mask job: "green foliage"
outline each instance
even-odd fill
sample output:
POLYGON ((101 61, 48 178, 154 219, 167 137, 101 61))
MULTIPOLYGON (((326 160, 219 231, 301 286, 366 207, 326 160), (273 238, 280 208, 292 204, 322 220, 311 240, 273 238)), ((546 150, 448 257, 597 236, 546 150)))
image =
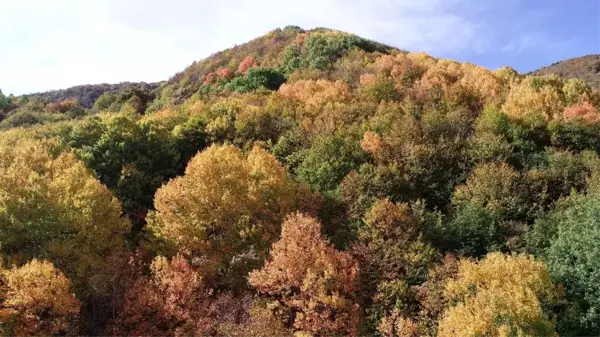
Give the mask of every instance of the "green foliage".
POLYGON ((1 90, 0 91, 0 111, 3 112, 9 108, 10 102, 8 98, 3 94, 1 90))
POLYGON ((310 35, 306 42, 306 46, 308 53, 306 61, 308 67, 322 70, 329 69, 335 61, 343 56, 354 47, 362 49, 369 52, 372 52, 377 49, 376 44, 372 42, 353 35, 339 33, 341 34, 320 34, 316 33, 310 35))
POLYGON ((477 204, 466 204, 458 209, 451 220, 447 224, 444 228, 442 235, 446 237, 446 243, 450 249, 454 250, 468 256, 473 256, 477 257, 482 256, 491 251, 497 251, 505 246, 507 230, 497 215, 477 204))
POLYGON ((144 123, 138 122, 127 116, 119 115, 103 121, 97 118, 93 118, 73 128, 71 132, 63 136, 64 141, 78 152, 87 164, 96 174, 101 181, 114 192, 116 197, 122 202, 124 211, 139 225, 143 220, 146 211, 152 207, 154 193, 163 182, 181 172, 185 164, 180 161, 180 155, 190 157, 205 146, 203 134, 202 123, 189 122, 176 130, 174 137, 165 129, 151 122, 144 123), (200 129, 189 130, 195 127, 200 129))
POLYGON ((596 193, 587 195, 574 195, 568 201, 545 217, 536 222, 531 237, 532 245, 537 253, 541 255, 548 265, 552 277, 558 282, 564 285, 568 302, 567 306, 559 317, 559 333, 567 335, 595 335, 600 333, 600 287, 596 281, 600 268, 600 250, 597 244, 600 234, 600 198, 596 193))
POLYGON ((227 90, 239 92, 248 92, 263 87, 272 90, 277 90, 286 80, 282 73, 275 69, 267 68, 250 68, 245 76, 235 78, 224 86, 227 90))
POLYGON ((334 190, 341 181, 351 170, 356 169, 367 159, 366 155, 361 149, 358 142, 347 136, 338 135, 320 137, 307 152, 302 162, 298 167, 296 171, 299 180, 309 184, 315 189, 322 192, 334 190))

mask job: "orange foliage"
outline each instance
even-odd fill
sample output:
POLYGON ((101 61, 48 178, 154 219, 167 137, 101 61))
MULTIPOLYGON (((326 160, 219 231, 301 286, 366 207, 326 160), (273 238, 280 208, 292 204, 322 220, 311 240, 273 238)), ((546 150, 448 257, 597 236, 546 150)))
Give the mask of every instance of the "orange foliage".
POLYGON ((265 151, 257 147, 253 148, 247 155, 234 146, 219 146, 215 145, 198 154, 189 162, 184 176, 173 179, 156 192, 155 201, 156 212, 149 215, 149 227, 160 237, 188 256, 201 258, 203 276, 218 276, 218 270, 222 270, 240 256, 251 252, 259 258, 266 257, 266 249, 279 235, 281 222, 288 213, 307 208, 312 210, 315 205, 302 205, 303 202, 316 200, 310 191, 298 187, 288 175, 284 167, 265 151))
POLYGON ((359 307, 354 298, 357 287, 358 265, 349 254, 337 251, 321 238, 320 224, 314 219, 298 213, 288 217, 282 227, 281 239, 272 246, 271 258, 262 269, 250 273, 249 283, 261 292, 272 296, 280 302, 287 314, 293 316, 293 325, 296 330, 321 335, 328 335, 340 333, 351 336, 356 335, 359 316, 359 307))
POLYGON ((380 152, 383 146, 382 140, 380 136, 373 132, 368 131, 364 133, 363 137, 360 143, 362 150, 375 156, 380 152))
POLYGON ((170 262, 163 257, 156 258, 151 266, 152 274, 150 278, 141 277, 128 291, 125 296, 123 309, 115 324, 114 331, 116 335, 138 336, 142 335, 161 336, 170 336, 193 331, 202 323, 197 316, 203 292, 203 285, 200 278, 183 257, 177 256, 170 262))
POLYGON ((343 81, 335 81, 335 82, 319 79, 321 80, 300 80, 290 84, 283 84, 279 90, 279 94, 285 97, 293 98, 302 102, 309 106, 316 107, 321 107, 327 103, 338 102, 344 102, 349 100, 351 96, 349 87, 343 81))
POLYGON ((597 109, 593 105, 588 102, 583 102, 585 103, 568 107, 564 109, 563 116, 563 120, 567 122, 576 121, 581 121, 585 123, 592 124, 598 122, 600 119, 600 115, 597 109))
POLYGON ((256 62, 253 56, 248 56, 247 57, 243 59, 240 63, 238 67, 237 72, 242 74, 246 74, 249 69, 254 67, 256 66, 256 62))
POLYGON ((204 84, 212 84, 218 79, 227 79, 233 77, 234 74, 227 68, 220 68, 213 72, 207 74, 203 83, 204 84))
POLYGON ((3 272, 5 280, 5 299, 0 314, 0 321, 3 326, 4 333, 17 336, 52 335, 76 335, 77 322, 79 315, 80 303, 72 292, 70 282, 51 262, 34 260, 19 268, 10 269, 3 272))
POLYGON ((416 337, 420 336, 418 329, 418 326, 413 320, 402 317, 398 310, 394 310, 392 314, 383 318, 379 326, 378 325, 378 330, 382 336, 387 337, 416 337))

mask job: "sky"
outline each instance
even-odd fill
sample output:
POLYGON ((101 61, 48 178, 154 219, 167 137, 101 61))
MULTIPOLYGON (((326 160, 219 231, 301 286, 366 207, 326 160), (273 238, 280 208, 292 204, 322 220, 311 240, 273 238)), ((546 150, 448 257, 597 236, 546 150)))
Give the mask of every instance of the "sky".
POLYGON ((200 60, 216 52, 250 40, 277 28, 295 24, 303 28, 326 27, 344 31, 410 51, 424 51, 436 57, 468 62, 494 69, 507 64, 523 73, 567 58, 600 53, 600 0, 304 0, 298 1, 274 0, 0 0, 0 89, 6 94, 21 94, 58 89, 85 84, 166 80, 196 60, 200 60))

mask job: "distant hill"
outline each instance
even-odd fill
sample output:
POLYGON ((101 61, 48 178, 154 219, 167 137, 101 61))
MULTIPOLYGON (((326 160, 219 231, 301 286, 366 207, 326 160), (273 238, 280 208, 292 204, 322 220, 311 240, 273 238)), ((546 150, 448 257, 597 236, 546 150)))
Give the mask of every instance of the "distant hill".
POLYGON ((159 83, 148 83, 142 82, 138 83, 128 82, 123 82, 116 84, 105 84, 84 85, 76 86, 65 89, 56 90, 40 93, 31 94, 22 96, 30 99, 35 98, 50 102, 60 102, 73 99, 77 101, 83 108, 92 108, 96 100, 104 93, 116 94, 125 90, 132 89, 138 89, 144 91, 150 91, 158 88, 159 83))
POLYGON ((531 75, 545 75, 554 74, 566 78, 580 78, 593 87, 600 90, 600 54, 593 54, 569 59, 554 63, 549 66, 544 67, 529 73, 531 75))

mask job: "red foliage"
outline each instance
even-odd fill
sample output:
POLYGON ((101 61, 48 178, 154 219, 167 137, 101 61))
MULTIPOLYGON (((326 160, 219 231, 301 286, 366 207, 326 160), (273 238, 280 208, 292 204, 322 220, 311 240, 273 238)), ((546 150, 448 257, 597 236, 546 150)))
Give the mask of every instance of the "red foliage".
POLYGON ((568 122, 577 120, 582 121, 586 123, 592 124, 598 122, 600 119, 600 115, 597 109, 593 105, 588 102, 585 102, 582 104, 568 107, 564 110, 563 115, 563 119, 568 122))
POLYGON ((231 78, 235 75, 227 68, 220 68, 213 72, 212 72, 206 75, 205 79, 202 84, 212 84, 218 79, 226 79, 231 78))
POLYGON ((237 72, 242 74, 246 74, 249 69, 256 66, 256 62, 254 58, 255 57, 250 56, 245 57, 240 63, 238 67, 237 72))

